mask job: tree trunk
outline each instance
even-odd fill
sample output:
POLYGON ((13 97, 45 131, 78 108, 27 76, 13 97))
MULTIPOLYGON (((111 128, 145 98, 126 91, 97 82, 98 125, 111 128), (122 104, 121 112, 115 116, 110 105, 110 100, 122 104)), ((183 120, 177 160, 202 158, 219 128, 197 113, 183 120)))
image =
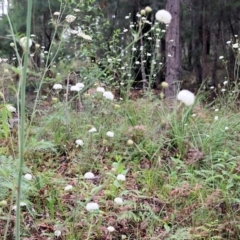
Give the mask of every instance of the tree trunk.
POLYGON ((207 61, 207 30, 206 9, 206 5, 205 0, 202 0, 202 79, 205 80, 206 80, 208 76, 207 61))
POLYGON ((180 26, 179 28, 180 20, 180 0, 167 0, 166 10, 170 12, 172 16, 172 20, 167 29, 166 38, 166 81, 169 85, 165 92, 166 98, 171 98, 176 96, 178 88, 179 77, 180 73, 180 39, 179 34, 180 26))
POLYGON ((193 54, 192 58, 193 62, 193 67, 197 84, 201 84, 202 80, 202 70, 200 58, 201 56, 201 49, 200 36, 201 38, 200 29, 201 29, 200 24, 200 16, 199 11, 200 13, 200 8, 199 4, 200 4, 199 0, 193 0, 192 4, 196 7, 193 8, 192 15, 192 44, 193 54))

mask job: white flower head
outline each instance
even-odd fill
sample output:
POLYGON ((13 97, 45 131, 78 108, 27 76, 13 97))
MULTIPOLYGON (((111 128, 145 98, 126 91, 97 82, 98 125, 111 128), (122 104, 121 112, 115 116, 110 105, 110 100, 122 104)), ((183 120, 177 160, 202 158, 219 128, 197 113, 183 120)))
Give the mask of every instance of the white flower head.
POLYGON ((108 226, 110 227, 107 227, 107 230, 110 232, 114 232, 115 230, 116 229, 112 226, 108 226))
POLYGON ((88 41, 92 41, 92 37, 86 34, 81 31, 81 32, 78 33, 78 36, 83 38, 84 39, 88 41))
POLYGON ((115 203, 120 205, 123 204, 123 199, 119 197, 116 197, 114 200, 115 203))
POLYGON ((79 139, 78 138, 75 142, 77 146, 83 146, 84 144, 83 140, 79 139))
POLYGON ((238 45, 240 44, 236 43, 231 46, 234 48, 238 48, 240 46, 238 45))
POLYGON ((59 16, 60 14, 60 12, 57 12, 57 11, 52 14, 55 16, 59 16))
POLYGON ((226 85, 228 82, 229 81, 225 81, 224 80, 223 85, 226 85))
POLYGON ((114 132, 109 131, 105 134, 109 137, 114 137, 114 132))
POLYGON ((80 33, 76 30, 72 30, 71 28, 70 33, 73 34, 77 34, 80 33))
POLYGON ((219 56, 220 61, 222 59, 224 59, 224 56, 219 56))
POLYGON ((103 94, 103 97, 107 98, 105 99, 113 100, 114 98, 114 97, 113 93, 109 91, 105 91, 103 94))
POLYGON ((216 121, 220 118, 217 116, 215 116, 214 119, 216 121))
MULTIPOLYGON (((27 50, 27 37, 22 37, 21 39, 20 37, 19 43, 23 50, 27 50)), ((30 48, 32 45, 32 41, 29 37, 28 42, 28 47, 30 48)))
POLYGON ((31 178, 33 178, 31 174, 26 174, 25 173, 24 178, 29 181, 33 179, 31 178))
POLYGON ((167 11, 163 9, 158 11, 157 12, 155 16, 156 20, 160 22, 162 22, 166 24, 169 24, 170 23, 172 18, 171 14, 167 11))
POLYGON ((64 189, 64 191, 68 191, 72 190, 73 186, 71 185, 67 185, 64 189))
POLYGON ((61 236, 61 231, 59 230, 55 230, 54 232, 54 236, 59 237, 61 236))
POLYGON ((89 202, 88 204, 87 202, 86 209, 86 210, 90 212, 99 210, 99 205, 98 204, 93 202, 89 202))
POLYGON ((68 23, 72 23, 76 18, 75 16, 71 15, 67 15, 65 18, 65 19, 68 23))
POLYGON ((97 132, 97 129, 94 127, 93 127, 87 132, 92 133, 97 132))
POLYGON ((122 181, 126 181, 126 179, 125 175, 121 174, 117 175, 117 180, 122 181))
POLYGON ((73 11, 76 12, 80 12, 80 9, 74 8, 73 11))
POLYGON ((97 92, 101 92, 104 93, 105 91, 106 90, 102 87, 97 87, 96 90, 97 92))
POLYGON ((86 86, 82 83, 77 83, 75 86, 79 88, 81 90, 86 86))
POLYGON ((228 130, 230 128, 226 126, 225 129, 226 130, 228 130))
POLYGON ((62 84, 54 84, 53 87, 53 89, 58 90, 62 89, 62 84))
POLYGON ((87 179, 94 179, 95 177, 95 175, 91 172, 87 172, 84 174, 84 178, 87 179))
POLYGON ((82 83, 78 83, 75 85, 70 87, 70 91, 74 91, 78 92, 82 90, 84 88, 84 84, 82 83))
MULTIPOLYGON (((24 202, 20 202, 20 207, 24 207, 28 205, 24 202)), ((14 211, 17 209, 17 205, 15 205, 12 207, 12 211, 13 209, 14 211)))
POLYGON ((7 103, 6 108, 9 112, 16 112, 16 108, 9 104, 8 105, 7 103))
POLYGON ((181 90, 177 95, 177 100, 178 100, 182 102, 187 106, 190 106, 194 104, 195 99, 195 95, 191 92, 187 90, 181 90))

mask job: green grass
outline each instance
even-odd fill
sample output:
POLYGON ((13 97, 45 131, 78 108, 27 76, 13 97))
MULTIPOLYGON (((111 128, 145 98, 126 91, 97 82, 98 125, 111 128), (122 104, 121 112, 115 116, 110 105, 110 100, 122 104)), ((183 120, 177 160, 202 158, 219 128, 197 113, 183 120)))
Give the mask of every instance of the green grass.
MULTIPOLYGON (((240 176, 238 134, 240 127, 238 123, 239 114, 235 109, 229 110, 227 105, 221 106, 217 112, 212 108, 197 105, 191 109, 185 107, 169 109, 158 99, 141 98, 135 101, 106 101, 96 92, 92 97, 83 100, 84 111, 76 112, 74 108, 68 110, 68 122, 65 117, 64 104, 58 103, 46 107, 43 114, 38 116, 29 130, 29 138, 26 144, 24 173, 30 173, 34 176, 32 181, 24 180, 22 201, 26 203, 27 207, 22 207, 21 218, 22 237, 40 236, 53 238, 55 230, 60 230, 62 239, 131 239, 239 239, 239 190, 240 176), (87 212, 85 207, 88 202, 95 202, 99 204, 99 211, 94 213, 87 212), (90 170, 97 177, 93 180, 86 180, 83 176, 90 170), (124 205, 116 205, 113 201, 115 197, 123 197, 124 205), (126 174, 126 181, 122 182, 116 179, 117 174, 126 174), (76 148, 75 139, 83 139, 84 146, 76 148), (114 131, 113 139, 105 135, 107 131, 114 131), (110 234, 107 230, 107 226, 114 226, 115 231, 110 234), (98 131, 94 133, 87 132, 93 125, 98 131), (69 184, 74 187, 66 192, 64 188, 69 184), (134 140, 133 144, 126 144, 129 139, 134 140), (213 119, 218 114, 218 120, 213 119)), ((9 134, 8 138, 1 137, 3 144, 0 151, 4 153, 7 145, 12 142, 14 147, 9 153, 1 156, 1 190, 0 201, 6 200, 8 204, 1 206, 1 221, 3 225, 8 217, 15 214, 11 209, 11 192, 15 185, 14 166, 17 160, 10 156, 17 155, 16 136, 9 134)), ((7 230, 10 237, 13 231, 11 219, 7 230)))

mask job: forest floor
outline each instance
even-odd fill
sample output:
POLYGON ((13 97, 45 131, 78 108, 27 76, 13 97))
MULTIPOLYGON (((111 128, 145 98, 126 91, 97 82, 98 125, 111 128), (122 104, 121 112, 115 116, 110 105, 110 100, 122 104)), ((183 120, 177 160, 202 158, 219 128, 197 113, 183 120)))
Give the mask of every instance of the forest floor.
MULTIPOLYGON (((28 137, 26 142, 21 215, 22 240, 46 240, 50 239, 83 240, 89 239, 102 240, 118 240, 127 239, 131 240, 188 239, 239 239, 240 231, 240 201, 239 186, 240 182, 239 111, 230 97, 223 97, 213 104, 204 106, 200 103, 204 95, 199 95, 193 107, 180 106, 179 103, 164 103, 156 94, 149 94, 133 100, 105 100, 98 92, 91 94, 85 94, 81 103, 73 102, 67 106, 63 101, 53 102, 44 100, 40 102, 41 107, 32 123, 27 122, 26 131, 28 137), (94 209, 86 208, 88 203, 98 203, 91 205, 94 209)), ((16 176, 18 144, 17 129, 13 127, 9 136, 1 136, 0 151, 0 238, 14 239, 15 203, 13 194, 16 187, 16 176)))

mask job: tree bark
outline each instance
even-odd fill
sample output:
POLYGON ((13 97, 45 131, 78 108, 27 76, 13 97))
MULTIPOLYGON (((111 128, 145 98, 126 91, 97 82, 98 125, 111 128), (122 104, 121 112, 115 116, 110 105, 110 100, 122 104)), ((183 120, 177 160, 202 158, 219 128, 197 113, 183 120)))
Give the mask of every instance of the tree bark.
POLYGON ((172 16, 172 18, 171 22, 167 28, 166 39, 166 81, 169 85, 170 86, 166 89, 165 94, 166 98, 172 98, 176 96, 178 89, 178 85, 180 73, 180 39, 179 34, 180 28, 179 23, 180 25, 180 0, 167 0, 166 10, 170 12, 172 16))

